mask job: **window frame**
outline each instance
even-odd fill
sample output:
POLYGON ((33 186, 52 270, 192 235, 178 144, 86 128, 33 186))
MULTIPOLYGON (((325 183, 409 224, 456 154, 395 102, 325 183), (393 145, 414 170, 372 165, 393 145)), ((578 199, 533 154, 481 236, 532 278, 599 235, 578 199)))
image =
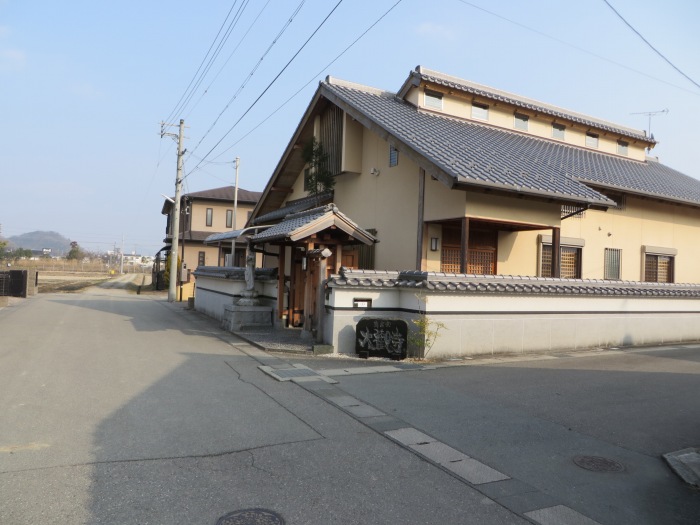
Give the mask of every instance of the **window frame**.
POLYGON ((391 145, 389 147, 389 167, 394 167, 398 166, 399 160, 399 152, 398 150, 395 146, 391 145))
POLYGON ((587 131, 585 137, 585 146, 590 148, 599 149, 599 139, 600 135, 589 131, 587 131))
POLYGON ((565 140, 566 136, 566 125, 564 124, 553 122, 552 125, 552 135, 551 133, 552 138, 559 140, 565 140), (561 133, 561 136, 558 136, 557 133, 561 133))
POLYGON ((438 91, 434 91, 429 89, 424 89, 424 106, 429 109, 433 109, 442 111, 444 106, 443 98, 444 94, 438 91))
POLYGON ((675 283, 677 249, 649 246, 643 246, 642 253, 642 282, 675 283), (667 276, 667 280, 659 281, 659 263, 664 259, 668 264, 665 270, 667 276), (654 264, 653 275, 650 275, 650 266, 654 264))
POLYGON ((628 156, 629 154, 629 142, 621 140, 617 140, 617 153, 620 155, 628 156))
POLYGON ((226 212, 226 228, 232 228, 233 226, 233 210, 231 209, 227 209, 226 212))
MULTIPOLYGON (((583 250, 585 243, 584 239, 569 237, 562 237, 560 240, 560 263, 564 262, 564 251, 570 253, 574 252, 575 264, 573 276, 564 276, 564 265, 562 264, 562 274, 560 278, 565 279, 583 279, 583 250)), ((552 277, 551 264, 552 242, 552 236, 539 234, 538 267, 538 275, 541 277, 552 277), (549 251, 549 270, 545 273, 545 263, 546 251, 549 251)))
POLYGON ((472 101, 471 108, 471 118, 484 121, 489 121, 489 105, 480 102, 472 101))
POLYGON ((521 131, 529 131, 529 121, 530 117, 522 113, 514 112, 514 129, 521 131))
POLYGON ((212 227, 213 223, 213 208, 206 208, 206 210, 205 223, 207 227, 212 227))
POLYGON ((198 266, 205 266, 206 260, 206 252, 204 251, 199 251, 198 254, 198 266))
POLYGON ((621 262, 622 250, 618 248, 604 248, 604 271, 603 280, 621 280, 621 262))

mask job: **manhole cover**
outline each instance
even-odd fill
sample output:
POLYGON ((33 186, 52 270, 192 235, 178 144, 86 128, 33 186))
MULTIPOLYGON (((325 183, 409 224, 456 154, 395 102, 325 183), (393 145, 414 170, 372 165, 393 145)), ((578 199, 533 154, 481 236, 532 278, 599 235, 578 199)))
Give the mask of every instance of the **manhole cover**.
POLYGON ((217 521, 216 525, 284 525, 285 521, 281 516, 274 512, 266 509, 246 509, 235 511, 223 516, 217 521))
POLYGON ((624 470, 623 465, 618 462, 608 458, 593 456, 576 456, 573 460, 576 465, 587 470, 597 472, 620 472, 624 470))

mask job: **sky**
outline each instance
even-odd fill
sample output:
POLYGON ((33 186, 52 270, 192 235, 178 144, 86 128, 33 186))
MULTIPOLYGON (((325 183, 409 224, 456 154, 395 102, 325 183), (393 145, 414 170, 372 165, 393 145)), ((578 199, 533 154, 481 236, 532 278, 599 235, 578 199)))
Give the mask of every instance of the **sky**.
MULTIPOLYGON (((125 252, 151 256, 164 245, 166 218, 161 213, 165 195, 175 195, 176 149, 173 138, 161 135, 161 121, 171 125, 185 119, 185 193, 234 184, 234 158, 240 157, 239 188, 262 191, 320 82, 328 75, 396 92, 412 70, 418 65, 640 130, 649 128, 648 112, 669 111, 651 117, 651 132, 659 143, 650 153, 671 167, 700 180, 696 148, 700 147, 700 31, 700 3, 695 0, 591 0, 575 2, 552 0, 242 0, 190 2, 186 0, 98 2, 91 0, 0 0, 0 235, 8 237, 38 230, 57 231, 91 252, 123 246, 125 252)), ((178 128, 166 126, 165 132, 176 133, 178 128)))

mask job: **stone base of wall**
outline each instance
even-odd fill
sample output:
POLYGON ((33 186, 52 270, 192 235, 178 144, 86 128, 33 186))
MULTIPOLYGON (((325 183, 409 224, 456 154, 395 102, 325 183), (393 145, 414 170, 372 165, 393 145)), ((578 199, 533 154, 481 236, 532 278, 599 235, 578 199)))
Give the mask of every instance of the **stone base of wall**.
POLYGON ((263 328, 272 328, 272 314, 273 308, 268 306, 250 306, 226 305, 223 318, 221 322, 221 327, 226 330, 233 332, 263 328))

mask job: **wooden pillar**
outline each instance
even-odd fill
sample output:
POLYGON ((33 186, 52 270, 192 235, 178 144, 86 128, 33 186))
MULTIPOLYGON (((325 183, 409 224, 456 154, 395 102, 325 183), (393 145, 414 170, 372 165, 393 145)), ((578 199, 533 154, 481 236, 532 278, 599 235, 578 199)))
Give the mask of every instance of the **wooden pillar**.
POLYGON ((339 243, 336 247, 335 265, 334 269, 334 273, 339 274, 341 266, 342 266, 342 256, 343 248, 342 244, 339 243))
POLYGON ((460 265, 460 273, 468 273, 468 254, 469 232, 469 217, 462 217, 461 240, 460 265))
MULTIPOLYGON (((280 245, 279 247, 278 266, 278 295, 277 299, 278 319, 282 319, 285 313, 284 308, 285 276, 286 254, 286 245, 280 245)), ((289 313, 287 316, 287 320, 289 320, 289 313)), ((285 328, 287 325, 285 322, 285 328)))
POLYGON ((308 256, 309 251, 314 248, 314 242, 308 242, 306 248, 306 268, 305 275, 306 273, 304 296, 304 318, 303 329, 310 332, 312 328, 311 324, 312 310, 311 306, 313 303, 312 295, 313 291, 313 285, 311 275, 312 274, 311 270, 313 262, 308 256))
POLYGON ((559 278, 561 277, 561 246, 560 227, 553 227, 552 232, 552 277, 559 278))
POLYGON ((319 269, 317 279, 317 295, 315 316, 316 326, 316 336, 315 340, 318 344, 323 342, 324 319, 325 307, 325 296, 324 283, 326 279, 327 265, 327 259, 330 255, 330 251, 326 254, 322 254, 319 260, 319 269))
POLYGON ((416 244, 416 270, 422 270, 423 256, 424 230, 424 213, 425 191, 425 172, 423 168, 419 168, 418 209, 416 244))

